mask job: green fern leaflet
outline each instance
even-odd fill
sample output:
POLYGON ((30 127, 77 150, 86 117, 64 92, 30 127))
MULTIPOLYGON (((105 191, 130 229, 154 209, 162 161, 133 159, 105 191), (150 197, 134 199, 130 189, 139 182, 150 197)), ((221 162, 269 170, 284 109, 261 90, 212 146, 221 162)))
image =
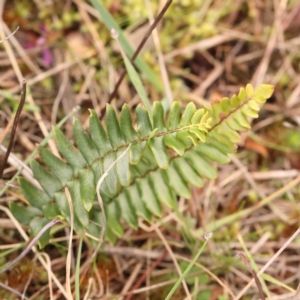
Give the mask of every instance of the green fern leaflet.
MULTIPOLYGON (((106 130, 104 128, 95 112, 91 109, 89 121, 89 135, 83 128, 79 120, 74 119, 73 126, 76 147, 66 138, 60 129, 53 127, 56 144, 64 160, 58 158, 45 148, 39 148, 40 157, 46 166, 42 166, 36 161, 32 161, 31 168, 35 177, 43 189, 39 189, 23 178, 18 179, 21 189, 30 206, 24 207, 12 202, 10 208, 15 217, 22 223, 30 226, 34 235, 51 219, 59 217, 69 224, 70 214, 68 202, 64 190, 65 186, 69 189, 74 209, 74 228, 80 236, 86 231, 98 237, 100 229, 95 223, 101 224, 101 215, 99 206, 96 200, 96 186, 99 179, 111 164, 131 145, 129 150, 123 158, 117 162, 102 184, 100 190, 104 205, 107 220, 106 237, 112 243, 124 233, 121 218, 134 229, 138 229, 138 218, 150 221, 152 216, 162 216, 162 204, 173 208, 177 205, 176 196, 190 197, 189 185, 203 187, 203 178, 217 178, 217 173, 212 162, 225 163, 229 162, 228 153, 235 153, 236 143, 240 141, 239 131, 244 131, 250 128, 248 117, 257 118, 260 107, 273 92, 273 86, 263 84, 254 91, 252 85, 247 85, 246 89, 241 88, 239 94, 214 103, 209 107, 197 109, 193 103, 189 103, 181 115, 181 108, 178 102, 173 103, 167 122, 165 122, 164 110, 160 102, 155 102, 153 106, 153 117, 151 121, 148 113, 140 104, 136 109, 136 127, 134 127, 129 107, 124 104, 119 119, 111 106, 107 104, 106 113, 106 130)), ((40 240, 40 246, 48 244, 49 233, 45 233, 40 240)))

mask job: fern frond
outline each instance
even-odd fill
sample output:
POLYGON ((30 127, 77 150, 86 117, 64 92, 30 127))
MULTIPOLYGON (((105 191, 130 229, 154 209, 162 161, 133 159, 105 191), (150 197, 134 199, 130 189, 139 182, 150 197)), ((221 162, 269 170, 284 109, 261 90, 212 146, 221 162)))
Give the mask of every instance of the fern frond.
POLYGON ((12 205, 11 210, 20 221, 28 222, 28 214, 32 213, 33 221, 28 223, 34 232, 37 227, 35 218, 39 215, 41 225, 48 219, 59 217, 70 223, 70 214, 67 199, 63 192, 64 187, 68 187, 72 198, 75 215, 74 224, 75 229, 80 235, 86 230, 92 233, 98 230, 90 220, 101 223, 98 205, 94 205, 97 182, 107 169, 127 148, 131 144, 130 150, 111 170, 101 186, 100 193, 103 198, 107 220, 106 236, 112 242, 124 233, 121 218, 134 228, 138 228, 138 217, 150 221, 153 215, 162 216, 162 204, 174 208, 176 204, 176 194, 189 199, 190 195, 189 184, 199 187, 203 186, 203 177, 216 178, 217 174, 212 162, 225 163, 229 161, 228 154, 235 151, 236 143, 241 140, 238 132, 250 129, 248 117, 257 118, 261 103, 271 96, 273 89, 270 85, 262 85, 255 90, 250 84, 245 88, 241 88, 239 94, 214 103, 209 107, 197 109, 193 103, 189 103, 181 116, 181 108, 178 102, 174 102, 166 123, 163 108, 160 102, 154 102, 151 121, 148 112, 140 104, 136 109, 137 125, 133 126, 130 110, 127 105, 123 105, 119 121, 113 108, 107 104, 105 130, 95 112, 91 109, 89 121, 89 134, 84 130, 78 119, 73 119, 73 129, 76 147, 70 142, 58 128, 53 128, 56 144, 65 161, 58 158, 45 148, 39 148, 40 157, 47 167, 43 167, 36 161, 32 161, 31 166, 34 176, 42 186, 43 191, 38 189, 21 177, 19 183, 25 197, 31 205, 25 209, 26 220, 21 220, 19 206, 12 205))

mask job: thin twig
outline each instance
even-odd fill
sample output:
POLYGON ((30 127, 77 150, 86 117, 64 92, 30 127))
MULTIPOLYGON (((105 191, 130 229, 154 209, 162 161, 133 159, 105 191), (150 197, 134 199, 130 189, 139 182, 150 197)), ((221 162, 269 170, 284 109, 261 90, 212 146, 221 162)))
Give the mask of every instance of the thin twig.
MULTIPOLYGON (((157 57, 161 75, 163 83, 165 90, 165 95, 169 102, 170 107, 171 106, 173 102, 173 98, 172 91, 168 74, 167 70, 162 51, 158 33, 157 29, 154 29, 152 35, 152 36, 156 50, 157 57)), ((149 23, 153 22, 154 24, 154 18, 153 13, 151 7, 151 1, 149 0, 144 0, 146 5, 148 15, 149 23)))
POLYGON ((20 293, 16 290, 0 282, 0 287, 9 291, 10 292, 15 294, 19 296, 19 297, 23 297, 23 299, 28 300, 30 299, 20 293))
MULTIPOLYGON (((167 256, 169 251, 165 250, 164 251, 158 259, 157 257, 157 260, 153 262, 151 266, 146 270, 145 271, 136 283, 131 290, 132 292, 140 287, 141 285, 145 280, 148 274, 150 274, 152 270, 154 270, 167 256)), ((133 293, 132 293, 128 295, 125 300, 129 300, 133 297, 133 293)))
POLYGON ((9 270, 10 269, 24 257, 31 249, 36 243, 38 240, 44 233, 46 231, 52 226, 56 224, 62 220, 58 219, 59 218, 52 220, 43 227, 28 245, 18 257, 17 257, 7 265, 7 266, 0 270, 0 274, 1 274, 9 270))
MULTIPOLYGON (((171 4, 172 2, 172 0, 168 0, 163 8, 156 18, 153 23, 149 28, 145 35, 138 46, 133 55, 130 59, 130 62, 133 63, 146 42, 154 29, 155 29, 157 25, 160 21, 171 4)), ((122 82, 126 74, 126 70, 124 70, 122 74, 120 76, 118 82, 117 82, 113 91, 110 95, 108 101, 109 104, 116 96, 118 89, 122 82)))
POLYGON ((25 102, 26 96, 26 81, 24 78, 22 84, 22 89, 20 102, 15 116, 12 128, 10 141, 1 166, 0 167, 0 178, 2 178, 5 166, 12 148, 13 147, 15 135, 17 127, 21 112, 23 108, 25 102))
MULTIPOLYGON (((65 290, 59 280, 48 266, 44 259, 43 260, 42 256, 37 250, 35 246, 33 246, 32 249, 33 252, 37 255, 38 259, 43 266, 48 272, 58 288, 61 293, 67 298, 67 295, 65 290)), ((29 241, 29 238, 24 230, 19 223, 14 217, 9 209, 10 208, 5 207, 0 205, 0 211, 3 211, 12 221, 15 225, 15 227, 18 231, 25 241, 29 241)))
POLYGON ((18 28, 14 29, 16 30, 12 32, 6 37, 1 40, 0 39, 0 43, 2 43, 7 40, 12 36, 19 30, 19 26, 16 27, 18 28))
MULTIPOLYGON (((70 117, 80 109, 80 106, 75 106, 72 111, 65 116, 56 126, 56 127, 60 128, 68 119, 70 117)), ((42 141, 40 144, 40 146, 45 146, 49 140, 53 135, 53 129, 42 141)), ((17 171, 11 179, 7 182, 5 183, 12 183, 19 175, 23 170, 23 167, 19 167, 17 171)), ((37 149, 31 153, 25 161, 25 162, 23 163, 28 164, 30 160, 34 158, 34 157, 37 153, 37 149)), ((0 191, 0 197, 5 193, 8 188, 8 185, 7 185, 2 189, 0 191)))
POLYGON ((246 266, 247 266, 251 273, 253 277, 258 288, 260 298, 263 300, 265 300, 266 299, 262 289, 262 287, 258 277, 253 269, 245 256, 241 251, 237 251, 237 253, 240 257, 246 266))
MULTIPOLYGON (((143 266, 143 262, 140 262, 136 263, 133 269, 130 273, 131 273, 129 277, 126 281, 126 282, 123 287, 121 292, 122 294, 127 292, 131 287, 137 278, 143 266)), ((118 300, 124 300, 124 299, 123 297, 119 297, 118 300)), ((127 298, 126 297, 125 300, 127 300, 127 298)))

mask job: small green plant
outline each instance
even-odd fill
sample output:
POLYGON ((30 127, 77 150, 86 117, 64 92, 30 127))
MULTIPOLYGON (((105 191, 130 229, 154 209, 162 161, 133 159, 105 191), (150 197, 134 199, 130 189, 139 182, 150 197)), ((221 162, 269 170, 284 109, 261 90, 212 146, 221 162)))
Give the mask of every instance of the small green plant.
MULTIPOLYGON (((236 143, 241 140, 238 132, 250 129, 249 117, 256 118, 260 109, 260 103, 264 103, 272 94, 274 87, 264 84, 255 89, 250 85, 240 89, 239 94, 214 103, 209 107, 197 109, 193 103, 189 103, 181 115, 181 108, 178 102, 174 102, 166 122, 163 108, 160 102, 153 102, 152 118, 141 104, 136 109, 137 126, 133 125, 131 113, 128 106, 124 104, 118 121, 115 110, 108 104, 106 108, 106 131, 94 110, 90 110, 89 133, 85 131, 77 118, 73 119, 73 129, 76 146, 71 143, 57 127, 52 128, 57 146, 64 159, 59 158, 43 147, 39 147, 39 155, 46 167, 34 160, 30 164, 35 177, 43 189, 39 189, 23 178, 18 179, 21 189, 30 206, 21 205, 11 202, 10 208, 15 217, 22 223, 30 226, 33 236, 52 219, 59 217, 66 225, 70 224, 70 211, 64 188, 68 188, 71 196, 74 210, 74 228, 81 237, 85 231, 98 236, 100 229, 95 223, 101 224, 101 212, 98 204, 95 204, 97 182, 114 161, 123 154, 130 145, 129 151, 116 163, 102 183, 100 190, 107 222, 105 236, 113 244, 123 233, 123 226, 120 220, 124 220, 134 229, 138 229, 138 217, 150 221, 153 216, 161 217, 162 213, 161 203, 175 209, 177 195, 190 198, 189 184, 199 187, 203 186, 203 177, 216 178, 217 174, 212 162, 223 163, 229 162, 228 153, 235 153, 236 143)), ((40 239, 40 246, 45 246, 49 239, 49 230, 40 239)))

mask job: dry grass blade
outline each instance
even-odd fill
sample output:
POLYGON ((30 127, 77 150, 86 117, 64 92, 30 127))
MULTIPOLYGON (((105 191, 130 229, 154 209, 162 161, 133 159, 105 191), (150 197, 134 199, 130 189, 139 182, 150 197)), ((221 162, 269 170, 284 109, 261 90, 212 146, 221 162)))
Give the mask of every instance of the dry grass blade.
MULTIPOLYGON (((136 279, 141 270, 143 266, 143 264, 144 263, 141 262, 137 263, 132 271, 130 276, 126 282, 126 283, 123 288, 121 292, 122 294, 127 293, 130 288, 136 279)), ((126 300, 130 297, 129 299, 130 299, 132 294, 128 296, 127 296, 126 300)), ((120 297, 119 300, 123 300, 123 297, 120 297)))
MULTIPOLYGON (((162 241, 165 247, 172 259, 176 269, 176 270, 181 278, 182 274, 183 274, 179 265, 173 251, 159 228, 156 228, 155 230, 157 234, 162 241)), ((190 293, 186 282, 184 278, 183 278, 181 283, 182 283, 183 286, 188 300, 191 300, 192 298, 190 293)))
POLYGON ((106 227, 106 219, 104 206, 101 195, 100 194, 100 188, 102 183, 109 172, 120 159, 122 159, 122 157, 126 155, 129 150, 131 146, 131 144, 129 144, 129 145, 123 153, 114 161, 99 179, 96 188, 96 190, 98 202, 101 209, 102 221, 102 227, 100 233, 99 242, 91 258, 92 259, 95 257, 102 244, 104 240, 104 236, 106 227))
MULTIPOLYGON (((53 291, 52 280, 50 274, 50 272, 47 272, 49 285, 49 290, 50 300, 51 300, 55 299, 53 297, 53 291)), ((42 257, 43 255, 45 259, 48 267, 47 270, 51 270, 51 260, 48 254, 46 253, 41 253, 42 257)))
MULTIPOLYGON (((38 258, 41 263, 48 272, 50 275, 52 279, 63 295, 65 296, 67 295, 63 287, 58 279, 53 272, 49 269, 47 264, 42 257, 38 252, 35 246, 34 245, 31 249, 38 255, 38 258)), ((13 216, 11 212, 10 212, 8 208, 1 206, 0 205, 0 210, 6 213, 9 217, 15 224, 15 226, 24 239, 24 240, 29 241, 29 237, 28 237, 23 229, 17 221, 13 216)))
MULTIPOLYGON (((68 299, 78 293, 76 278, 80 278, 80 299, 133 299, 162 300, 179 275, 175 267, 174 256, 181 267, 191 262, 190 254, 194 252, 205 230, 215 231, 215 239, 210 242, 186 280, 192 299, 265 299, 280 300, 300 300, 299 270, 300 266, 298 237, 292 241, 287 241, 297 229, 300 213, 299 204, 300 162, 299 158, 300 92, 299 48, 300 0, 230 1, 209 0, 205 1, 109 1, 93 0, 49 1, 22 1, 13 0, 0 2, 0 143, 0 172, 5 180, 0 179, 0 242, 6 261, 11 261, 31 242, 24 230, 31 230, 19 224, 9 213, 8 207, 11 201, 21 204, 25 199, 18 188, 17 177, 21 176, 39 188, 28 165, 34 157, 39 161, 36 145, 49 147, 51 152, 58 155, 50 130, 51 125, 60 126, 67 138, 73 142, 71 123, 61 122, 76 103, 82 105, 76 116, 88 134, 88 109, 93 108, 101 118, 105 115, 104 109, 109 97, 118 117, 123 103, 128 104, 131 113, 142 101, 136 93, 130 77, 120 78, 125 67, 116 44, 109 35, 110 25, 94 4, 101 3, 130 47, 130 51, 124 47, 137 68, 150 103, 163 98, 162 103, 167 112, 172 97, 184 107, 192 100, 198 109, 238 93, 239 88, 250 82, 264 82, 276 86, 272 98, 262 106, 260 117, 252 122, 252 130, 244 134, 238 150, 230 163, 218 166, 218 178, 205 182, 203 187, 191 188, 191 200, 180 197, 177 210, 162 208, 162 214, 148 222, 137 216, 139 230, 135 231, 121 218, 124 234, 111 246, 102 241, 108 230, 105 220, 101 232, 101 216, 97 215, 98 222, 92 221, 85 233, 85 243, 81 257, 80 272, 72 272, 70 258, 76 248, 78 236, 69 227, 63 232, 60 225, 51 230, 51 246, 44 248, 47 258, 34 245, 25 260, 37 258, 37 265, 32 278, 29 270, 22 286, 10 280, 24 265, 19 262, 12 270, 0 275, 1 282, 32 299, 68 299), (13 140, 9 139, 22 89, 22 78, 26 78, 27 93, 25 102, 13 140), (233 255, 236 250, 243 251, 253 270, 247 271, 233 255), (167 254, 156 232, 158 228, 173 251, 167 254), (96 259, 91 262, 95 242, 102 244, 96 259), (52 63, 45 64, 45 50, 53 57, 52 63), (37 272, 42 272, 44 280, 36 281, 37 272), (268 267, 267 272, 260 276, 261 270, 268 267), (7 149, 9 143, 13 143, 12 151, 7 149)), ((0 287, 0 297, 21 299, 22 295, 0 287)), ((180 285, 173 299, 184 299, 186 292, 180 285)), ((99 200, 99 204, 104 207, 103 214, 108 212, 106 199, 99 200)), ((131 166, 134 172, 141 166, 131 166)))
MULTIPOLYGON (((168 254, 168 252, 166 249, 159 258, 153 263, 151 265, 143 274, 136 283, 132 289, 132 292, 140 287, 141 285, 145 280, 148 274, 154 269, 165 259, 168 254)), ((126 300, 130 300, 133 296, 133 294, 129 294, 125 299, 126 300)))
POLYGON ((295 296, 296 299, 300 299, 300 282, 299 284, 296 291, 295 296))
POLYGON ((65 189, 65 193, 67 198, 70 211, 71 226, 69 240, 68 247, 68 251, 66 263, 66 291, 68 295, 68 299, 72 299, 71 283, 70 276, 71 268, 72 246, 73 234, 74 218, 74 214, 73 205, 70 193, 68 189, 66 187, 65 189))

